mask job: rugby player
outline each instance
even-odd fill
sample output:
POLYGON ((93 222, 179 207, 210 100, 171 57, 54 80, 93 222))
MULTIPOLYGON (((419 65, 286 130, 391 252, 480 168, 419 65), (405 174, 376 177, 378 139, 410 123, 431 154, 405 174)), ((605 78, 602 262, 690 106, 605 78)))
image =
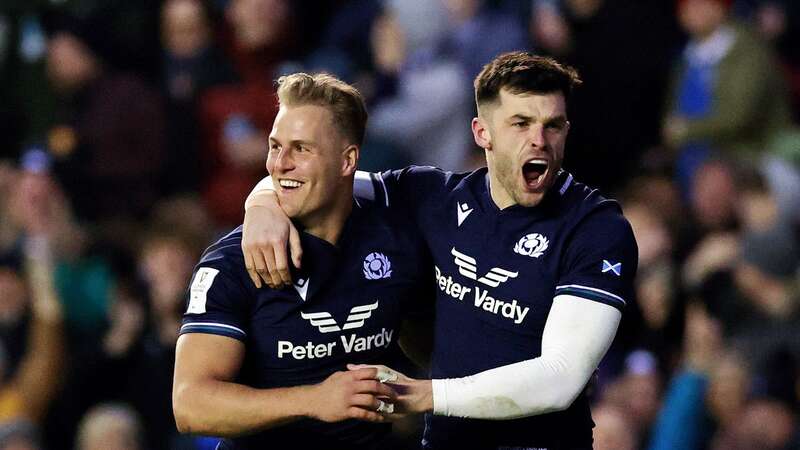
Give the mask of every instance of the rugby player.
MULTIPOLYGON (((488 167, 467 174, 455 174, 431 168, 414 167, 356 178, 356 196, 384 199, 388 208, 407 211, 421 230, 434 259, 437 293, 431 380, 412 380, 395 371, 398 409, 407 412, 428 412, 423 447, 433 449, 494 449, 507 447, 546 449, 591 449, 593 424, 584 388, 613 340, 626 302, 633 300, 633 280, 637 266, 637 249, 633 234, 618 204, 579 182, 561 168, 568 131, 567 99, 580 80, 576 72, 552 59, 518 52, 500 55, 484 67, 474 82, 478 116, 471 121, 475 142, 484 149, 488 167)), ((292 229, 286 220, 275 220, 278 203, 268 189, 257 188, 248 200, 246 221, 252 229, 245 240, 245 252, 254 256, 248 267, 275 284, 286 269, 258 257, 262 253, 286 254, 285 240, 273 247, 262 245, 264 237, 284 236, 292 229)))
POLYGON ((404 218, 379 203, 353 200, 353 183, 367 116, 362 97, 354 88, 328 75, 295 74, 280 78, 278 93, 280 108, 269 138, 268 171, 277 180, 281 205, 302 232, 294 236, 304 249, 303 268, 294 273, 295 284, 281 289, 256 289, 248 277, 241 249, 241 226, 207 249, 195 269, 176 353, 173 406, 179 431, 226 437, 218 449, 298 448, 375 449, 391 425, 385 418, 396 393, 376 379, 381 377, 375 367, 348 371, 345 363, 355 361, 371 364, 408 364, 398 345, 400 321, 413 306, 414 299, 425 299, 420 287, 430 286, 431 266, 422 240, 404 218))

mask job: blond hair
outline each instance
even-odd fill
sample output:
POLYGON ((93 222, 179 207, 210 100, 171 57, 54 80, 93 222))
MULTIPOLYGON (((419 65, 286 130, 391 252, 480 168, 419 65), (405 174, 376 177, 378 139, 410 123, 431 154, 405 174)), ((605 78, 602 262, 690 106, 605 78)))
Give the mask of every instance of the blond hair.
POLYGON ((280 77, 277 82, 278 86, 277 94, 280 104, 288 106, 315 105, 325 107, 332 113, 334 124, 339 130, 341 134, 353 143, 360 146, 363 142, 368 115, 363 97, 357 89, 333 76, 325 73, 314 74, 300 73, 295 73, 290 75, 280 77))

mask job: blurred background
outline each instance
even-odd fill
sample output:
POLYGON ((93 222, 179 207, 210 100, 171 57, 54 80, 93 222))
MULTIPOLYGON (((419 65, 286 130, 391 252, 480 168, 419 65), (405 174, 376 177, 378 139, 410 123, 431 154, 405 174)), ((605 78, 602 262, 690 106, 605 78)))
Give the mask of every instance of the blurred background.
POLYGON ((622 327, 593 384, 596 449, 799 449, 798 404, 800 397, 800 243, 800 1, 783 0, 0 0, 0 450, 69 449, 212 449, 217 440, 176 434, 170 398, 174 351, 188 279, 201 251, 220 233, 242 222, 245 195, 265 173, 266 142, 276 110, 274 79, 287 72, 326 70, 358 86, 368 99, 370 118, 361 168, 374 171, 416 163, 463 171, 482 165, 483 156, 472 141, 468 122, 474 113, 471 82, 484 63, 502 51, 528 49, 576 66, 585 81, 570 105, 571 128, 565 166, 580 179, 621 200, 639 243, 638 301, 628 306, 622 327))

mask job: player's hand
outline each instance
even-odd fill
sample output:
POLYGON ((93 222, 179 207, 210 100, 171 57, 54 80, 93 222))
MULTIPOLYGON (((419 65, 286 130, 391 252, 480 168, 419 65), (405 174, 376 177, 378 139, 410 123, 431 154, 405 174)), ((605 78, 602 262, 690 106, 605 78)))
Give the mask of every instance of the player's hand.
POLYGON ((404 415, 422 413, 434 410, 433 406, 432 385, 430 380, 419 380, 411 378, 397 371, 382 365, 362 365, 348 364, 348 369, 352 371, 358 371, 366 369, 375 369, 375 379, 380 382, 391 387, 398 394, 394 403, 394 412, 391 418, 398 418, 404 415))
POLYGON ((247 203, 243 228, 242 247, 246 267, 251 279, 257 288, 261 288, 261 281, 271 288, 276 289, 291 285, 292 281, 289 269, 288 247, 291 253, 291 260, 295 267, 299 268, 302 255, 299 233, 290 220, 279 206, 276 195, 270 191, 259 191, 253 193, 247 203))
POLYGON ((335 422, 350 419, 356 419, 374 422, 385 422, 396 398, 396 393, 392 388, 376 380, 377 368, 364 368, 357 370, 352 370, 334 373, 321 383, 314 386, 313 401, 311 405, 311 417, 326 422, 335 422))

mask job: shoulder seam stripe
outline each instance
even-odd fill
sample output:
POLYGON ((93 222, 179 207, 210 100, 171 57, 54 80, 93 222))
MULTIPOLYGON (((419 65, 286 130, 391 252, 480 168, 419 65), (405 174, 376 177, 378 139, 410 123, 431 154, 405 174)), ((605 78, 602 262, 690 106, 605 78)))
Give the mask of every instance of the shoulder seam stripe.
POLYGON ((604 296, 596 294, 591 294, 587 291, 577 292, 569 291, 555 295, 554 300, 561 298, 578 299, 584 301, 590 301, 604 304, 612 307, 622 312, 627 305, 614 299, 604 296))
POLYGON ((354 197, 360 196, 369 201, 374 201, 375 197, 375 185, 374 174, 370 172, 364 172, 359 170, 355 172, 354 179, 354 197), (368 184, 368 192, 364 192, 367 191, 362 186, 366 187, 368 184))
POLYGON ((604 290, 596 288, 586 286, 571 284, 569 285, 562 285, 556 287, 556 291, 573 288, 578 289, 583 289, 597 293, 605 295, 622 302, 623 304, 627 304, 624 299, 614 294, 604 290))
POLYGON ((194 326, 201 326, 216 327, 233 330, 238 332, 246 336, 246 334, 244 331, 237 327, 225 324, 216 323, 208 322, 192 322, 183 325, 180 330, 181 332, 194 326))
POLYGON ((573 175, 569 172, 566 180, 562 186, 559 191, 562 196, 570 186, 572 181, 573 181, 573 175))
POLYGON ((233 243, 235 244, 229 244, 214 248, 212 251, 216 251, 224 249, 231 247, 240 246, 240 244, 239 244, 233 243))
POLYGON ((385 200, 385 206, 389 207, 389 201, 388 192, 384 181, 381 175, 376 173, 377 177, 377 178, 381 185, 383 189, 385 200))

